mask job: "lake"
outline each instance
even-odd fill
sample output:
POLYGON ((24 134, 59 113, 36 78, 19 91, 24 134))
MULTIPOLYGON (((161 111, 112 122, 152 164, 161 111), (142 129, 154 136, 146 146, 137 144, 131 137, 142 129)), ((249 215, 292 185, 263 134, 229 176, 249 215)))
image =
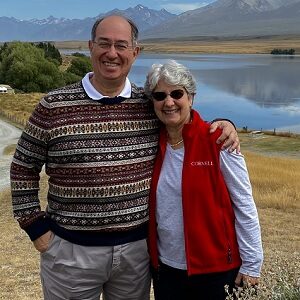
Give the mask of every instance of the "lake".
MULTIPOLYGON (((264 55, 232 55, 164 54, 156 54, 142 53, 135 62, 129 76, 130 80, 138 85, 142 86, 147 72, 153 63, 163 62, 169 59, 174 59, 190 68, 197 82, 197 94, 194 102, 194 106, 206 120, 211 120, 217 117, 230 118, 239 128, 246 127, 257 130, 273 130, 300 133, 300 56, 264 55)), ((75 52, 61 50, 62 54, 75 52)), ((89 55, 87 51, 82 53, 89 55)))

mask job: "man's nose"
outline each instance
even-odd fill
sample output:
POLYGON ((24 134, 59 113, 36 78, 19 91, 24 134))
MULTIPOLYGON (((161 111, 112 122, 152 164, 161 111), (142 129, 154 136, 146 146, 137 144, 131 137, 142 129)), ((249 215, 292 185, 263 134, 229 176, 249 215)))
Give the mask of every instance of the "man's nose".
POLYGON ((109 48, 107 50, 107 54, 111 55, 112 56, 117 56, 117 51, 114 44, 111 44, 109 48))

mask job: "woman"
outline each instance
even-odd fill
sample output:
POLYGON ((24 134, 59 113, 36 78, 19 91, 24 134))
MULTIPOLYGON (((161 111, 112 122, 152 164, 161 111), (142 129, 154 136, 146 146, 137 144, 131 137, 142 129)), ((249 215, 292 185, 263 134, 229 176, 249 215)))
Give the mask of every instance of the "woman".
POLYGON ((155 296, 156 300, 179 299, 205 299, 222 300, 226 298, 224 286, 228 285, 231 289, 246 282, 252 285, 257 285, 263 258, 259 221, 256 208, 252 194, 251 185, 243 156, 239 153, 231 153, 227 151, 221 151, 221 145, 215 144, 219 131, 212 135, 209 131, 209 124, 203 121, 197 112, 191 108, 196 90, 195 80, 187 68, 173 60, 162 65, 153 65, 147 77, 145 88, 146 94, 152 98, 156 114, 163 124, 160 135, 159 148, 152 179, 150 205, 149 251, 154 272, 153 279, 155 296))

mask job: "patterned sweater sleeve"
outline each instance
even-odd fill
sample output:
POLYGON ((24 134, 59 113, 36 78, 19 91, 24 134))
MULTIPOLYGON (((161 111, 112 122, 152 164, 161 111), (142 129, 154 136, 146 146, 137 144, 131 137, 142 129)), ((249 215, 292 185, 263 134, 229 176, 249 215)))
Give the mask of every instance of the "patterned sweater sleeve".
POLYGON ((11 166, 10 173, 13 211, 15 219, 19 222, 21 228, 25 230, 29 236, 31 240, 35 240, 49 230, 49 226, 45 217, 45 213, 41 209, 38 193, 39 191, 40 172, 47 159, 47 151, 49 115, 49 107, 44 97, 37 106, 30 117, 18 142, 11 166))
POLYGON ((243 155, 234 152, 230 153, 226 150, 220 152, 220 165, 223 176, 230 194, 235 215, 235 227, 240 254, 242 261, 242 265, 240 268, 240 273, 259 278, 263 259, 263 253, 260 226, 256 206, 253 198, 251 185, 245 161, 243 155))

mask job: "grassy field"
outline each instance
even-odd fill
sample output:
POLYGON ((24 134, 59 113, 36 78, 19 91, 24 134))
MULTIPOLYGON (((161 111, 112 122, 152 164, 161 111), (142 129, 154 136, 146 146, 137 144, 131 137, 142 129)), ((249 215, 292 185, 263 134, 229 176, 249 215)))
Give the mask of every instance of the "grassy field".
POLYGON ((0 117, 8 120, 16 126, 20 128, 24 127, 24 126, 30 115, 32 111, 37 104, 40 99, 44 94, 38 93, 32 93, 30 94, 0 94, 0 117))
MULTIPOLYGON (((269 156, 247 151, 247 147, 241 146, 245 148, 244 152, 252 182, 254 194, 258 208, 262 230, 263 243, 265 255, 265 259, 258 298, 239 298, 243 299, 297 299, 300 294, 299 287, 297 292, 300 276, 300 227, 299 223, 300 207, 300 158, 277 157, 273 155, 269 156), (270 298, 271 293, 276 293, 283 295, 296 295, 290 298, 270 298)), ((12 216, 10 190, 5 190, 0 195, 0 220, 1 242, 0 259, 1 273, 0 277, 1 285, 0 299, 31 300, 42 299, 39 278, 39 255, 32 245, 25 233, 18 226, 12 216)), ((46 178, 44 177, 41 186, 40 197, 44 208, 47 188, 46 178)), ((265 149, 265 154, 269 154, 265 149)))
MULTIPOLYGON (((186 39, 172 39, 149 40, 141 41, 140 45, 143 51, 148 52, 180 53, 217 53, 258 54, 269 54, 274 48, 287 49, 294 48, 296 54, 300 54, 300 36, 294 35, 292 36, 266 36, 235 38, 224 38, 202 37, 198 37, 186 39)), ((62 42, 54 42, 55 46, 59 49, 67 49, 74 50, 74 52, 81 50, 88 50, 88 41, 66 41, 62 42)))

